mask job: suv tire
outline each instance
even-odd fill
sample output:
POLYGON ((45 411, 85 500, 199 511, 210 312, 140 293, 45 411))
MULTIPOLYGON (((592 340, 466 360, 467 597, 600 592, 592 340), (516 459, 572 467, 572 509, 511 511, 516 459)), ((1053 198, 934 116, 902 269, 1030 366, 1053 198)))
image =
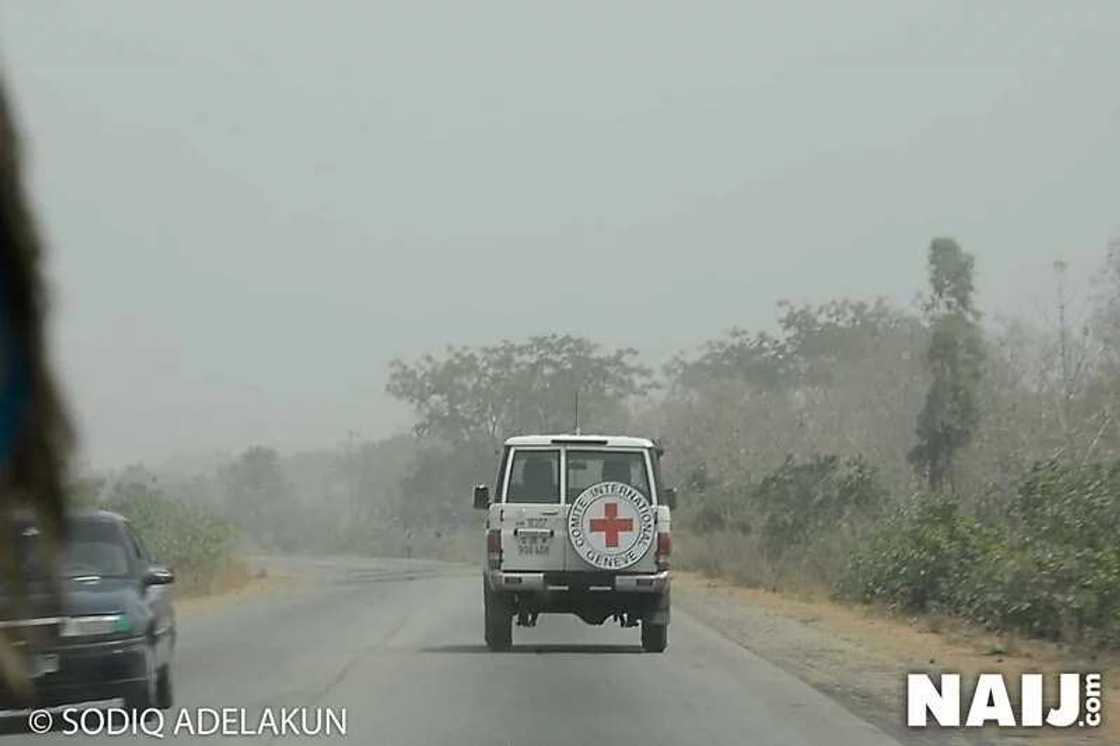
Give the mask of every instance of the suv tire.
POLYGON ((154 705, 158 683, 157 674, 153 666, 155 651, 150 646, 145 652, 147 671, 144 680, 133 685, 128 693, 124 697, 124 706, 129 712, 135 722, 139 722, 138 718, 154 705))
POLYGON ((668 625, 662 624, 651 624, 647 622, 642 622, 641 629, 641 639, 642 647, 645 652, 661 653, 667 648, 667 635, 668 625))
POLYGON ((486 585, 484 579, 484 640, 491 651, 504 651, 509 650, 512 644, 512 615, 500 598, 493 594, 486 585))
POLYGON ((174 703, 173 689, 171 675, 170 664, 166 664, 158 670, 155 689, 154 706, 161 709, 168 709, 172 707, 174 703))

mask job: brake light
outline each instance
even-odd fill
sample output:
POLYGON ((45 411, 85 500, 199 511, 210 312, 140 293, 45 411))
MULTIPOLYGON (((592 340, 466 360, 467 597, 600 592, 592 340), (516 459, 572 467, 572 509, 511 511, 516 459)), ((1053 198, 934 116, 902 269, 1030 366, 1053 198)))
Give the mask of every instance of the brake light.
POLYGON ((490 529, 487 533, 487 553, 488 565, 490 569, 496 569, 500 568, 502 559, 501 538, 501 533, 500 529, 490 529))
POLYGON ((667 532, 658 532, 655 556, 658 569, 665 570, 670 568, 670 557, 672 548, 671 535, 667 532))

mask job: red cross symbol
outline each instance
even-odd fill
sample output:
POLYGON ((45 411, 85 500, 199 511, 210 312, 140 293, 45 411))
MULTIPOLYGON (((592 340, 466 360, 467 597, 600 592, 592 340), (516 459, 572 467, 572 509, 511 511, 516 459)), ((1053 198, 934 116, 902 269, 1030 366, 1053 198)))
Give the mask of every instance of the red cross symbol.
POLYGON ((618 503, 607 503, 604 507, 604 518, 590 520, 590 532, 603 532, 605 536, 605 543, 607 547, 618 547, 620 533, 633 531, 633 521, 629 518, 618 518, 618 503))

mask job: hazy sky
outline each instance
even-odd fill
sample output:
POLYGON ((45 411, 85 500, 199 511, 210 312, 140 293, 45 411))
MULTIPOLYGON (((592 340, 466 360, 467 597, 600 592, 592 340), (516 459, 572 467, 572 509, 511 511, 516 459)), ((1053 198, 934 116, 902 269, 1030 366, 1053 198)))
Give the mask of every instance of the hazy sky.
POLYGON ((408 413, 382 394, 387 360, 456 344, 562 330, 640 347, 656 360, 733 325, 771 326, 777 299, 821 301, 843 294, 887 294, 907 303, 923 284, 924 250, 933 234, 951 234, 977 255, 984 307, 1019 312, 1048 291, 1050 262, 1062 255, 1086 278, 1120 225, 1120 2, 685 3, 57 2, 0 1, 0 55, 27 141, 33 193, 49 243, 56 295, 55 342, 89 457, 101 465, 201 453, 259 442, 290 448, 332 445, 351 429, 372 437, 404 428, 408 413))

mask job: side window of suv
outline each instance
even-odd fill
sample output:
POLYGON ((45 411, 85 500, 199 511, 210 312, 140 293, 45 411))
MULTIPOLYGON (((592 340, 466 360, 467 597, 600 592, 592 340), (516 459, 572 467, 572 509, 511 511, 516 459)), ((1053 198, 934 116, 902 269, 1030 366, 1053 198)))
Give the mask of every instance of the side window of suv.
POLYGON ((502 453, 494 485, 493 494, 496 499, 501 493, 503 483, 510 454, 510 448, 506 447, 502 453))
POLYGON ((559 480, 559 450, 516 450, 513 455, 506 502, 523 503, 560 503, 559 480))

